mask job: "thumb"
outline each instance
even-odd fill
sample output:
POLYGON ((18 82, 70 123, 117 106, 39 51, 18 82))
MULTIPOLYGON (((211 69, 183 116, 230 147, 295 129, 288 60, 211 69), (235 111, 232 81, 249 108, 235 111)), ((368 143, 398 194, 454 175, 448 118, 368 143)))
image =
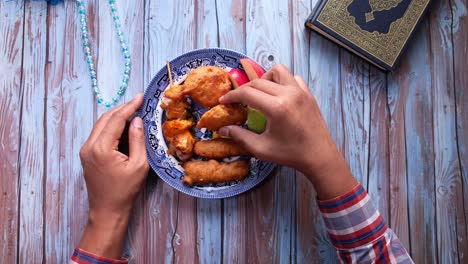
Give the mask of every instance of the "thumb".
POLYGON ((260 143, 261 139, 260 135, 253 132, 245 129, 239 126, 227 126, 220 129, 219 132, 221 136, 231 138, 238 143, 245 149, 255 156, 261 156, 262 154, 260 148, 261 144, 260 143))
POLYGON ((143 128, 143 123, 141 118, 135 117, 132 121, 129 130, 129 156, 130 162, 139 165, 143 165, 147 164, 146 148, 145 143, 143 128))

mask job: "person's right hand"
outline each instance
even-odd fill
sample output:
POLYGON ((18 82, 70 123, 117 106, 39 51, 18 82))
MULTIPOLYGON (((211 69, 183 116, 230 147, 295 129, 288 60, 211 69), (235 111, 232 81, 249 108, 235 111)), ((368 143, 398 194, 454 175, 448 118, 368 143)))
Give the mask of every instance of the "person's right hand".
POLYGON ((132 208, 139 192, 143 185, 149 169, 146 151, 142 119, 138 117, 132 119, 128 132, 129 154, 127 155, 119 151, 118 145, 124 131, 127 120, 133 117, 143 101, 143 94, 138 94, 134 99, 105 113, 96 123, 88 139, 80 150, 80 157, 82 164, 87 188, 89 204, 89 211, 88 222, 79 245, 79 248, 104 257, 116 259, 121 256, 125 236, 132 208))
MULTIPOLYGON (((341 154, 338 150, 331 137, 316 101, 302 78, 294 75, 283 65, 276 65, 261 78, 228 93, 219 100, 221 104, 240 103, 247 105, 264 113, 268 120, 266 130, 261 134, 257 134, 237 126, 229 126, 221 129, 220 134, 234 139, 259 159, 270 161, 295 168, 307 175, 315 185, 332 184, 340 179, 340 175, 351 176, 349 169, 341 154), (323 178, 339 175, 331 182, 323 178)), ((339 190, 322 194, 320 198, 342 194, 339 190)), ((350 189, 356 184, 355 180, 349 182, 346 188, 350 189)))

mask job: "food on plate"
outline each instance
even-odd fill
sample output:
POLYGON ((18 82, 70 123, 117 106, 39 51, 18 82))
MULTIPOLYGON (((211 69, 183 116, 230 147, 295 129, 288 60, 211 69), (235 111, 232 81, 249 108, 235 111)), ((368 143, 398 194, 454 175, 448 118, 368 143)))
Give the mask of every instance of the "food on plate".
POLYGON ((196 141, 192 135, 189 130, 186 130, 182 132, 173 136, 170 141, 171 145, 175 148, 176 152, 177 155, 178 153, 178 157, 184 160, 188 157, 192 157, 193 148, 196 141), (183 158, 177 151, 180 151, 180 154, 184 154, 183 158))
POLYGON ((182 160, 187 160, 192 157, 193 147, 195 143, 195 140, 190 131, 190 129, 193 125, 193 120, 185 120, 177 119, 175 120, 169 120, 164 122, 162 127, 164 136, 169 143, 169 150, 167 154, 176 155, 182 160))
POLYGON ((184 99, 180 100, 171 100, 166 104, 161 104, 162 108, 166 111, 166 116, 168 120, 179 119, 184 119, 188 116, 188 112, 187 112, 190 106, 190 104, 184 99))
POLYGON ((246 108, 242 105, 238 104, 230 104, 226 105, 218 105, 212 108, 205 113, 200 119, 197 124, 197 128, 207 128, 208 130, 215 131, 219 130, 222 127, 229 125, 240 125, 244 124, 247 118, 247 112, 246 108))
POLYGON ((249 152, 242 147, 231 139, 223 138, 217 138, 217 139, 201 141, 196 142, 193 150, 195 154, 199 156, 204 158, 217 159, 221 159, 230 157, 241 156, 245 156, 250 155, 249 152))
POLYGON ((170 85, 170 87, 164 92, 164 96, 169 99, 175 100, 179 100, 181 99, 186 95, 186 91, 185 86, 181 85, 170 85))
MULTIPOLYGON (((224 69, 213 66, 205 66, 195 69, 189 73, 183 84, 177 85, 173 84, 171 69, 167 62, 168 74, 170 84, 164 93, 164 98, 160 106, 165 110, 166 119, 162 125, 162 132, 168 143, 168 154, 177 156, 185 171, 183 182, 189 186, 210 184, 242 180, 249 174, 250 165, 249 161, 239 160, 228 162, 215 161, 226 158, 251 155, 231 139, 221 138, 216 132, 219 128, 229 125, 242 125, 246 122, 248 115, 247 107, 240 104, 219 105, 219 98, 230 91, 232 87, 236 88, 248 82, 248 75, 239 69, 233 69, 228 73, 224 69), (196 141, 191 131, 194 121, 190 118, 195 115, 191 113, 190 99, 200 105, 211 109, 205 112, 197 123, 197 129, 205 128, 214 132, 211 140, 196 141), (211 159, 206 161, 200 159, 211 159)), ((252 65, 250 70, 255 73, 255 69, 252 65)))
POLYGON ((215 160, 203 161, 196 160, 192 160, 184 163, 183 167, 185 171, 185 175, 182 180, 184 183, 190 186, 197 185, 202 185, 235 181, 239 181, 244 179, 249 173, 249 162, 242 160, 233 161, 233 162, 222 163, 215 160))
POLYGON ((231 90, 231 81, 228 73, 221 68, 213 66, 203 66, 191 71, 188 75, 183 86, 183 93, 188 95, 197 103, 205 107, 212 107, 219 104, 219 98, 231 90))
MULTIPOLYGON (((264 114, 257 110, 250 107, 248 107, 247 128, 256 133, 261 133, 265 131, 266 127, 267 120, 264 114)), ((257 79, 262 77, 265 72, 261 66, 254 61, 247 58, 239 60, 244 69, 250 81, 257 79)))
POLYGON ((175 120, 169 120, 164 122, 162 126, 163 132, 167 140, 177 134, 179 134, 185 131, 185 130, 189 130, 193 125, 194 124, 193 120, 187 120, 177 119, 175 120))
POLYGON ((244 69, 246 74, 248 77, 250 81, 257 79, 262 77, 265 72, 261 66, 259 64, 252 60, 247 58, 243 58, 245 59, 240 59, 240 62, 244 69))
POLYGON ((249 79, 245 72, 239 69, 235 68, 234 68, 230 70, 229 75, 231 79, 232 84, 234 88, 235 89, 236 89, 245 84, 249 82, 249 79))
POLYGON ((267 122, 266 118, 262 113, 257 110, 250 107, 247 107, 248 111, 247 123, 247 128, 252 131, 256 133, 261 133, 265 131, 267 122))

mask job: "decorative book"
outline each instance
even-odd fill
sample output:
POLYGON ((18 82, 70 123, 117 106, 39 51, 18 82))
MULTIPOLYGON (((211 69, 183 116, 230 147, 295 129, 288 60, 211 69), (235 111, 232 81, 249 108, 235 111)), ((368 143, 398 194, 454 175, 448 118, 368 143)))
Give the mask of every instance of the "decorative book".
POLYGON ((316 31, 320 34, 358 55, 383 70, 393 71, 396 67, 414 32, 428 8, 430 0, 322 0, 306 22, 306 26, 316 31))

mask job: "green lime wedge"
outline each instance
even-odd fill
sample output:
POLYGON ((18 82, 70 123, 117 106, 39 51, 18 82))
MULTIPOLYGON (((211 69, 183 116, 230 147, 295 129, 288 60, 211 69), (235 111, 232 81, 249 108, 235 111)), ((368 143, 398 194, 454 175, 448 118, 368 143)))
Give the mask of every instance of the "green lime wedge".
POLYGON ((248 129, 254 132, 259 134, 265 131, 267 122, 267 120, 264 114, 255 109, 248 107, 247 125, 248 129))

